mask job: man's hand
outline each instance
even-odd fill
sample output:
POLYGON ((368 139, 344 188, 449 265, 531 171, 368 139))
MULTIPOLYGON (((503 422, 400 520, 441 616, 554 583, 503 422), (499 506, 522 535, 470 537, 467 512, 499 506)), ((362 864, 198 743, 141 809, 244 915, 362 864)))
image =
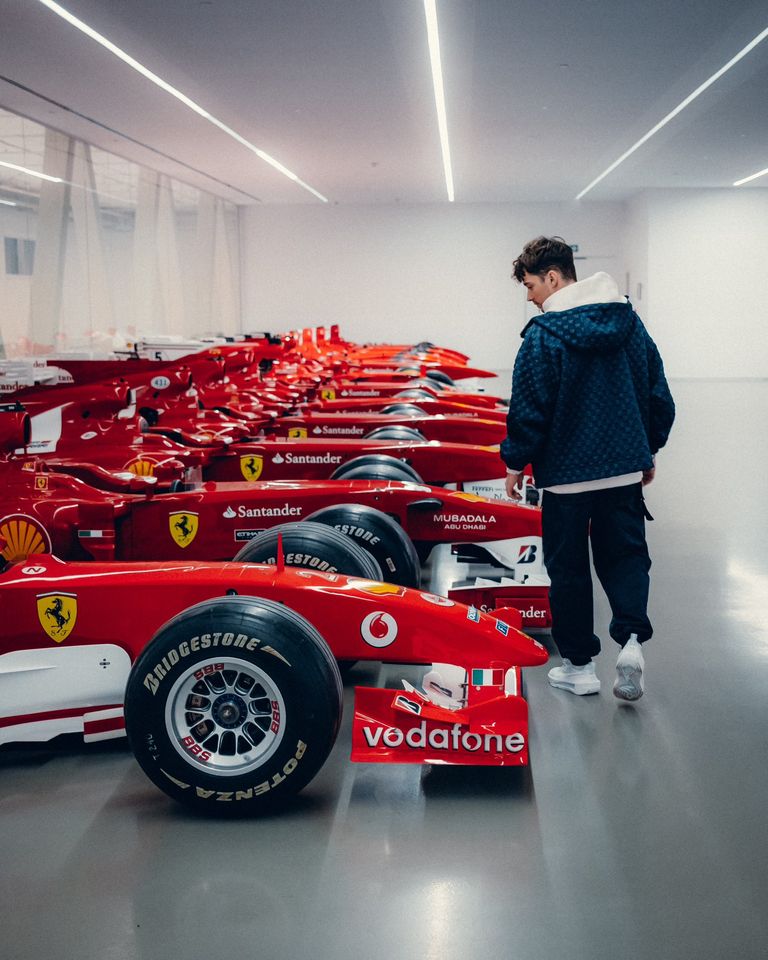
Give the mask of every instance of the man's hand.
POLYGON ((522 500, 522 495, 520 491, 516 489, 520 479, 522 471, 517 472, 508 470, 505 481, 505 488, 507 496, 511 499, 517 501, 522 500))
POLYGON ((647 470, 643 471, 642 476, 642 485, 644 486, 652 482, 655 476, 655 465, 653 467, 647 470))

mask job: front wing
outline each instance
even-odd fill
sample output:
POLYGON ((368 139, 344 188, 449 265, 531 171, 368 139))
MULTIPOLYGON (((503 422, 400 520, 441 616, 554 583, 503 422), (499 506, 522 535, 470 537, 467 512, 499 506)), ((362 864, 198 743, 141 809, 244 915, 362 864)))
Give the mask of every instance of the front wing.
MULTIPOLYGON (((518 693, 505 693, 472 706, 451 710, 436 705, 412 689, 400 691, 390 689, 355 687, 351 761, 370 763, 409 763, 482 766, 524 766, 528 764, 528 709, 526 700, 518 693)), ((520 690, 519 668, 515 668, 516 679, 515 690, 520 690)))

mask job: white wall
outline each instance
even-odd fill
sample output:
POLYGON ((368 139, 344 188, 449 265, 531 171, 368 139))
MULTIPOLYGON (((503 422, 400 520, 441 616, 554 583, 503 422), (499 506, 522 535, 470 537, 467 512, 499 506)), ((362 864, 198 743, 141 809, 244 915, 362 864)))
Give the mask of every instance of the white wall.
POLYGON ((647 198, 648 263, 648 296, 645 313, 649 328, 659 341, 668 374, 680 377, 768 377, 768 189, 692 190, 648 191, 647 198))
POLYGON ((10 275, 6 273, 4 237, 13 237, 21 239, 36 239, 36 217, 4 205, 0 205, 0 335, 5 349, 12 352, 14 344, 27 334, 31 289, 31 277, 22 275, 10 275))
POLYGON ((648 200, 646 192, 631 199, 626 205, 625 228, 625 241, 624 245, 627 267, 626 282, 623 292, 628 295, 635 309, 644 319, 647 326, 652 321, 647 317, 648 285, 648 200))
POLYGON ((579 245, 577 268, 582 276, 603 268, 615 274, 622 288, 626 269, 623 252, 623 205, 610 203, 584 205, 546 204, 448 204, 411 206, 251 207, 241 210, 242 238, 243 330, 281 330, 340 322, 343 334, 353 340, 407 343, 428 340, 467 352, 477 365, 497 370, 511 367, 518 344, 518 334, 526 318, 524 290, 510 279, 511 263, 526 241, 541 233, 558 234, 579 245))

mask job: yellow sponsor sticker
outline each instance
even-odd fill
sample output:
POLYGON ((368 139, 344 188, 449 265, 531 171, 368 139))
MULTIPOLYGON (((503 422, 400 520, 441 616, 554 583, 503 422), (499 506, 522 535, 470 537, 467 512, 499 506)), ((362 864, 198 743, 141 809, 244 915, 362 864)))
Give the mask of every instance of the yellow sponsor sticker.
POLYGON ((403 587, 390 583, 360 580, 349 580, 348 585, 361 592, 379 596, 388 595, 403 595, 405 591, 403 587))

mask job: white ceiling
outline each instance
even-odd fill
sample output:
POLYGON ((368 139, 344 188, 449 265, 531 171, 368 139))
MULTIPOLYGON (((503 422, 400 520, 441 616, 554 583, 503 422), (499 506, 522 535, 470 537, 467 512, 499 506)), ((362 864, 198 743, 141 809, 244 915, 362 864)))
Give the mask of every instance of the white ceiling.
MULTIPOLYGON (((443 203, 446 198, 421 0, 62 0, 62 5, 336 203, 443 203)), ((766 3, 716 0, 565 2, 554 0, 437 0, 457 202, 568 201, 768 24, 766 3)), ((0 0, 0 106, 239 203, 314 203, 320 202, 51 12, 36 0, 0 0)), ((616 200, 653 187, 723 187, 768 165, 768 43, 767 39, 591 192, 587 200, 616 200)))

